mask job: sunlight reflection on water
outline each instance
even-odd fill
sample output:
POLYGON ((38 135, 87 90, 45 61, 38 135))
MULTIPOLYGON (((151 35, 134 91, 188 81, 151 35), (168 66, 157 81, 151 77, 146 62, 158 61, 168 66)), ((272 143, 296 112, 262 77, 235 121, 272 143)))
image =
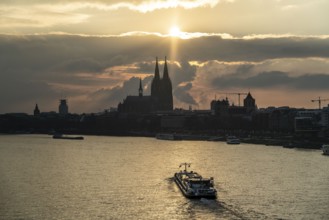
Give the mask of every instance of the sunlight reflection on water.
POLYGON ((55 140, 45 135, 26 135, 12 136, 2 135, 0 139, 1 196, 0 203, 0 219, 220 219, 326 219, 329 214, 328 203, 329 157, 322 156, 320 150, 299 150, 257 145, 242 144, 238 146, 227 145, 223 142, 181 141, 164 141, 151 138, 86 136, 84 141, 55 140), (184 198, 172 179, 173 173, 179 170, 178 165, 182 162, 192 162, 192 169, 207 177, 214 176, 215 186, 219 191, 217 200, 191 200, 184 198))

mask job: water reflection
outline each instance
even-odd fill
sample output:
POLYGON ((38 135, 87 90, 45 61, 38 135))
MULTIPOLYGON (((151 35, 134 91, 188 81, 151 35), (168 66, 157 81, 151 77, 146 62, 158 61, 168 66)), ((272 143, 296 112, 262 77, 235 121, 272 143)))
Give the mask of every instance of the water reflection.
POLYGON ((305 151, 257 145, 242 145, 233 147, 220 142, 183 141, 175 142, 161 141, 150 138, 97 137, 89 136, 82 142, 55 140, 45 135, 9 136, 0 136, 0 166, 1 170, 0 185, 0 219, 199 219, 280 219, 326 219, 329 214, 328 193, 327 187, 329 160, 318 151, 305 151), (191 162, 194 170, 205 176, 213 176, 218 194, 218 200, 191 200, 184 197, 173 180, 173 176, 181 162, 191 162))

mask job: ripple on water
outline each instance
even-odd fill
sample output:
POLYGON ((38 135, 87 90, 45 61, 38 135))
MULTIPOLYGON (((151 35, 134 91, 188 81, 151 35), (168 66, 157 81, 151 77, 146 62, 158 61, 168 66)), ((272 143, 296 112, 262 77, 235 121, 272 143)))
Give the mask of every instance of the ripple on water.
POLYGON ((0 219, 302 219, 326 219, 329 214, 328 195, 327 185, 329 177, 327 170, 329 166, 329 157, 324 157, 320 151, 304 151, 267 146, 242 144, 238 146, 229 146, 222 142, 180 141, 175 142, 161 141, 151 138, 119 137, 99 137, 89 136, 83 141, 53 140, 50 136, 38 135, 7 136, 0 137, 0 161, 1 173, 0 219), (218 200, 201 199, 197 200, 186 199, 175 184, 172 177, 181 162, 191 162, 193 170, 197 171, 204 176, 213 176, 218 193, 218 200))

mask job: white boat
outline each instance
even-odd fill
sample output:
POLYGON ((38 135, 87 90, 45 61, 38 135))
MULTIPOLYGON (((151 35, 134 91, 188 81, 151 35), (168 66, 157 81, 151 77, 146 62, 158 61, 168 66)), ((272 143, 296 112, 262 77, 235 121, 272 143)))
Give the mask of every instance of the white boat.
POLYGON ((324 155, 329 155, 329 145, 322 145, 322 150, 324 155))
POLYGON ((228 136, 226 139, 226 143, 229 144, 240 144, 240 141, 237 137, 233 136, 228 136))
POLYGON ((76 140, 82 140, 85 138, 82 136, 65 136, 62 134, 57 134, 59 133, 53 135, 53 139, 61 139, 76 140))
POLYGON ((204 178, 196 172, 191 171, 187 171, 187 167, 190 167, 190 163, 182 163, 179 167, 185 166, 184 167, 186 168, 182 171, 178 172, 174 174, 174 179, 177 185, 180 189, 186 198, 204 198, 213 199, 217 198, 217 191, 214 187, 214 182, 212 177, 210 178, 204 178))

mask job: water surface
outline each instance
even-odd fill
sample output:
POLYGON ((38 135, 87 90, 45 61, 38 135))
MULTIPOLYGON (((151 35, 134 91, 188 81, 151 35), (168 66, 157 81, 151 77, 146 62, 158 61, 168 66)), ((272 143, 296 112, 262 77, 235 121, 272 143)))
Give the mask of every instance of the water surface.
POLYGON ((46 135, 1 135, 0 143, 0 219, 200 219, 327 219, 329 215, 329 157, 322 155, 320 150, 302 150, 260 145, 244 144, 231 146, 223 142, 189 141, 165 141, 152 138, 86 136, 84 141, 68 140, 55 140, 46 135), (184 198, 172 178, 173 174, 179 170, 178 165, 183 162, 192 162, 192 169, 207 177, 214 177, 218 195, 218 200, 197 199, 191 200, 184 198))

